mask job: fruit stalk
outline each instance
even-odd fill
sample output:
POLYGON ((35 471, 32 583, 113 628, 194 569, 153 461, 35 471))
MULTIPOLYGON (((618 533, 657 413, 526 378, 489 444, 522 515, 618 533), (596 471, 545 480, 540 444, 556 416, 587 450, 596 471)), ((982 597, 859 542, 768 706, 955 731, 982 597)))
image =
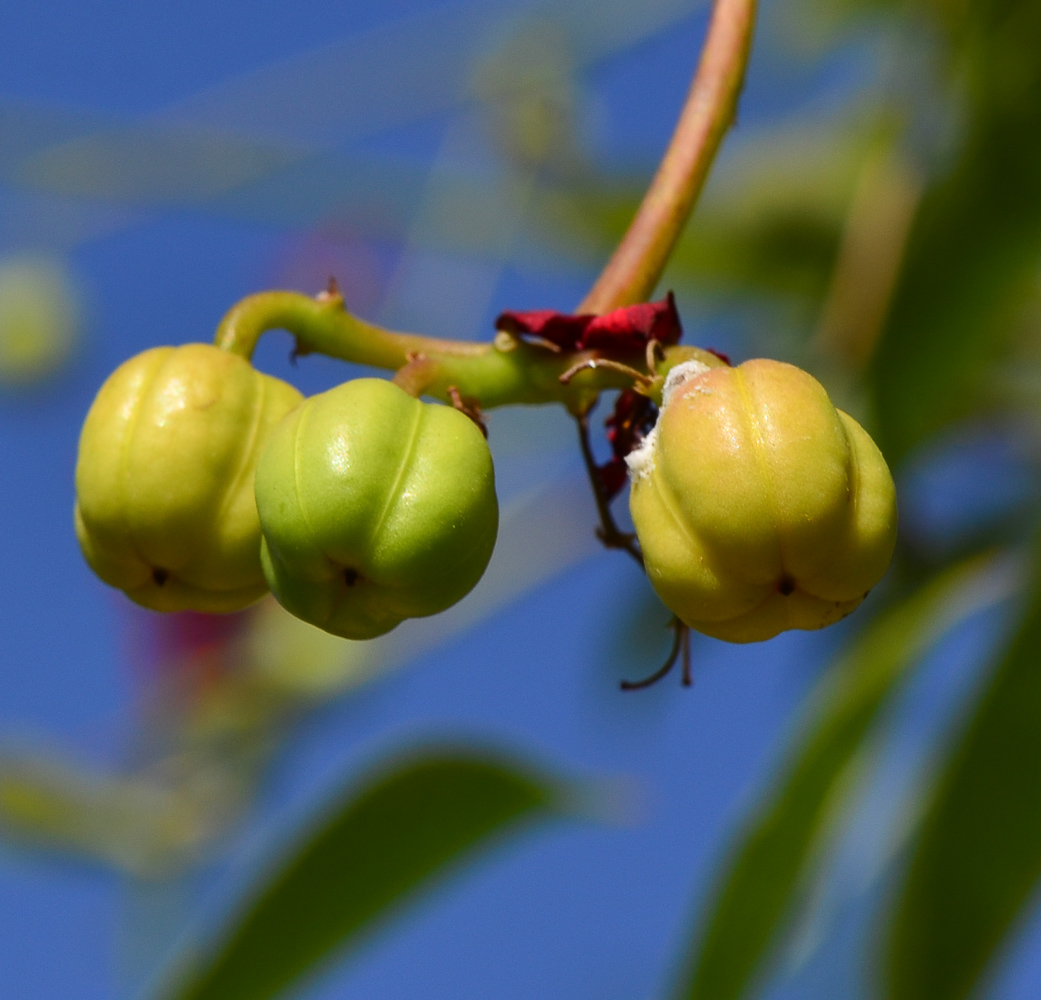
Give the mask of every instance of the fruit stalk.
MULTIPOLYGON (((431 361, 425 383, 409 389, 450 402, 452 387, 484 408, 515 404, 563 403, 574 415, 588 412, 600 391, 629 387, 632 379, 607 367, 589 367, 561 385, 560 376, 599 355, 597 351, 553 351, 502 331, 490 342, 457 341, 390 331, 357 318, 346 310, 342 296, 333 288, 315 298, 288 291, 269 291, 243 299, 226 314, 214 341, 221 348, 250 359, 260 336, 269 329, 285 328, 295 335, 302 353, 314 352, 395 372, 419 356, 431 361)), ((578 309, 583 313, 601 313, 650 298, 698 197, 727 128, 733 123, 748 61, 757 0, 716 0, 697 70, 666 153, 627 233, 578 309)), ((668 347, 656 373, 663 374, 685 357, 688 349, 668 347)), ((614 359, 636 367, 644 360, 639 353, 614 359)))

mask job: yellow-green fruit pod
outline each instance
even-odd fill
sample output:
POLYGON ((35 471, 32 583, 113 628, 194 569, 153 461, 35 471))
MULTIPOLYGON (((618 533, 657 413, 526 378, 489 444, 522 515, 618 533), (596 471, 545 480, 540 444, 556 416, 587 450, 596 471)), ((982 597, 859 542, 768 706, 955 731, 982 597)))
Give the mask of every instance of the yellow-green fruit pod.
POLYGON ((277 427, 257 467, 256 494, 264 538, 261 557, 271 590, 286 609, 306 621, 345 638, 366 639, 388 632, 406 618, 431 615, 447 609, 471 590, 487 567, 497 534, 498 512, 491 455, 482 434, 470 419, 448 406, 422 403, 385 379, 358 379, 311 398, 277 427))
POLYGON ((839 620, 855 608, 884 573, 896 542, 896 498, 890 471, 876 445, 856 421, 833 406, 824 388, 813 377, 789 364, 754 359, 739 366, 708 369, 694 362, 669 378, 657 427, 629 461, 632 474, 631 511, 651 582, 664 603, 688 625, 704 633, 733 642, 763 641, 787 629, 818 629, 839 620))
POLYGON ((83 554, 97 575, 141 605, 160 611, 230 612, 253 603, 268 591, 260 563, 260 527, 252 488, 257 458, 273 426, 303 399, 290 384, 257 372, 244 358, 202 343, 150 349, 124 363, 105 382, 90 409, 81 434, 76 474, 76 528, 83 554))

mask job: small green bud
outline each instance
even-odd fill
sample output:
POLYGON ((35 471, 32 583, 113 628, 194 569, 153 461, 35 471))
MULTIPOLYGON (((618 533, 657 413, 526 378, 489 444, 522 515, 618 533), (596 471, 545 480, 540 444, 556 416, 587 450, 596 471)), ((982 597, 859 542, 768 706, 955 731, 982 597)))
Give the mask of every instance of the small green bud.
POLYGON ((103 581, 125 591, 133 601, 155 610, 225 612, 241 609, 259 599, 267 589, 260 563, 260 527, 253 494, 253 477, 257 458, 273 426, 302 399, 296 388, 258 372, 243 358, 206 344, 149 349, 124 363, 107 379, 90 409, 81 434, 76 474, 76 530, 86 560, 103 581))
POLYGON ((349 382, 308 400, 277 427, 257 467, 256 497, 264 538, 261 558, 272 592, 291 613, 334 634, 353 639, 373 638, 390 630, 406 618, 433 615, 456 603, 476 585, 490 560, 497 532, 498 512, 491 455, 479 429, 463 414, 447 406, 422 403, 388 381, 369 378, 349 382))
POLYGON ((664 603, 693 629, 733 642, 765 640, 787 629, 820 629, 852 612, 882 576, 891 558, 896 534, 896 492, 885 460, 867 433, 848 415, 835 409, 822 386, 808 374, 786 363, 756 359, 736 367, 711 368, 691 361, 669 376, 656 428, 629 460, 632 475, 631 510, 650 580, 664 603))

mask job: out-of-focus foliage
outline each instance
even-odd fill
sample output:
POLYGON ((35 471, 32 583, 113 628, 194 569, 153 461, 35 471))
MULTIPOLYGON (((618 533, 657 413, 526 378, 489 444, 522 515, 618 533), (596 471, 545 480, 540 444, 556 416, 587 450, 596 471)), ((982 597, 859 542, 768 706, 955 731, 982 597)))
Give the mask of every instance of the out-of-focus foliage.
MULTIPOLYGON (((810 307, 788 311, 788 351, 828 374, 832 390, 869 419, 900 481, 912 486, 914 467, 938 455, 955 475, 950 450, 974 453, 949 435, 953 427, 1015 436, 1036 462, 1039 411, 1036 381, 1038 276, 1041 270, 1041 15, 1037 3, 1009 1, 974 4, 861 5, 854 11, 817 3, 837 41, 865 28, 890 32, 903 56, 918 52, 921 61, 891 78, 877 106, 887 111, 836 202, 828 185, 818 182, 820 215, 816 256, 746 238, 736 256, 747 263, 736 284, 737 293, 778 301, 796 294, 810 307), (782 281, 800 259, 813 281, 782 281)), ((883 995, 899 1000, 974 996, 1035 894, 1041 871, 1041 834, 1037 814, 1041 712, 1035 679, 1040 639, 1034 595, 1011 645, 966 711, 957 738, 942 741, 938 784, 919 793, 929 803, 906 876, 879 917, 888 947, 883 995)), ((821 861, 828 830, 840 829, 843 814, 834 807, 855 789, 842 775, 894 685, 937 634, 928 607, 943 620, 984 600, 984 577, 961 576, 962 598, 946 590, 964 571, 943 569, 949 561, 996 539, 1036 564, 1039 550, 1029 539, 1037 516, 1019 517, 1007 501, 969 534, 941 546, 905 536, 887 594, 888 606, 844 654, 845 671, 859 667, 880 686, 860 690, 863 701, 821 700, 808 711, 798 741, 802 748, 766 791, 723 869, 720 894, 705 914, 684 996, 735 997, 755 996, 765 981, 766 959, 797 918, 806 869, 821 861)), ((692 246, 712 232, 712 200, 728 187, 722 179, 701 208, 688 238, 692 246)), ((715 263, 688 256, 700 281, 711 280, 715 263)), ((743 234, 741 211, 733 210, 732 234, 743 234)), ((753 162, 751 171, 768 177, 771 167, 753 162)), ((813 177, 816 167, 806 163, 800 176, 813 177)), ((923 524, 912 508, 907 524, 923 524)), ((903 502, 916 505, 913 488, 903 502)))
POLYGON ((951 4, 927 8, 938 15, 936 29, 942 33, 943 69, 957 105, 958 129, 954 159, 937 166, 909 238, 904 265, 874 364, 874 394, 882 445, 895 460, 952 420, 971 415, 995 355, 1008 350, 1008 340, 1022 319, 1023 308, 1035 299, 1041 238, 1041 7, 1032 0, 986 0, 962 6, 951 4))
POLYGON ((956 1000, 972 995, 994 954, 1013 927, 1041 877, 1041 713, 1041 672, 1038 667, 1041 644, 1041 582, 1035 575, 1023 621, 987 683, 967 729, 958 734, 922 824, 889 940, 888 993, 894 1000, 916 1000, 921 997, 956 1000))
POLYGON ((285 991, 337 947, 342 949, 450 866, 519 824, 550 815, 563 805, 562 791, 552 779, 521 770, 514 763, 471 752, 424 748, 409 761, 392 763, 329 806, 329 815, 295 848, 286 852, 224 940, 187 957, 187 968, 175 974, 178 984, 159 994, 177 1000, 262 1000, 285 991))
POLYGON ((16 255, 0 258, 0 384, 10 386, 28 386, 45 378, 60 368, 67 359, 78 336, 82 311, 78 290, 64 265, 49 256, 33 255, 16 255))
MULTIPOLYGON (((870 127, 838 123, 798 122, 781 129, 735 135, 696 211, 697 223, 688 227, 671 260, 666 282, 679 282, 715 299, 756 290, 762 294, 820 298, 839 244, 844 214, 871 141, 870 127)), ((641 198, 645 179, 589 178, 580 188, 546 187, 532 224, 547 246, 558 254, 592 262, 601 258, 623 234, 641 198)))
POLYGON ((165 785, 146 776, 124 776, 93 772, 81 763, 35 752, 9 750, 0 757, 0 832, 15 842, 90 856, 140 878, 152 878, 196 857, 201 844, 212 838, 222 810, 196 787, 165 785))
POLYGON ((781 771, 775 793, 762 803, 738 841, 725 880, 712 904, 686 976, 675 995, 692 1000, 738 1000, 756 983, 784 922, 793 909, 809 858, 825 837, 828 825, 836 821, 856 784, 852 772, 879 715, 921 655, 938 636, 993 599, 995 591, 985 584, 994 571, 989 562, 974 561, 947 571, 874 621, 831 669, 797 738, 799 744, 781 771))

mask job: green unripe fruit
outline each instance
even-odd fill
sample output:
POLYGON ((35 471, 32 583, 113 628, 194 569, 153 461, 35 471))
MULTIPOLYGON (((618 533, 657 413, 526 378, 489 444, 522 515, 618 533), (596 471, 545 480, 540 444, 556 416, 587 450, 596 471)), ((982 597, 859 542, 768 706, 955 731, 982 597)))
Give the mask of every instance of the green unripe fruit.
POLYGON ((332 633, 352 639, 369 639, 391 630, 405 618, 433 615, 456 603, 477 584, 491 556, 497 532, 498 512, 491 456, 481 431, 463 414, 447 406, 422 403, 388 381, 370 378, 352 381, 306 401, 276 428, 256 470, 256 497, 264 538, 261 557, 272 592, 291 613, 332 633))
POLYGON ((260 563, 260 527, 252 488, 256 460, 273 426, 303 398, 291 385, 260 373, 239 356, 202 343, 150 349, 124 363, 105 382, 90 409, 81 434, 76 474, 76 531, 86 560, 103 581, 125 591, 133 601, 155 610, 225 612, 241 609, 263 596, 267 589, 260 563))
POLYGON ((818 629, 852 612, 883 574, 894 550, 896 527, 895 489, 887 465, 871 438, 853 419, 833 406, 823 387, 808 374, 786 363, 755 359, 736 367, 705 368, 694 362, 669 377, 657 426, 630 461, 632 474, 631 511, 651 582, 664 603, 693 629, 732 642, 764 641, 786 629, 818 629))

